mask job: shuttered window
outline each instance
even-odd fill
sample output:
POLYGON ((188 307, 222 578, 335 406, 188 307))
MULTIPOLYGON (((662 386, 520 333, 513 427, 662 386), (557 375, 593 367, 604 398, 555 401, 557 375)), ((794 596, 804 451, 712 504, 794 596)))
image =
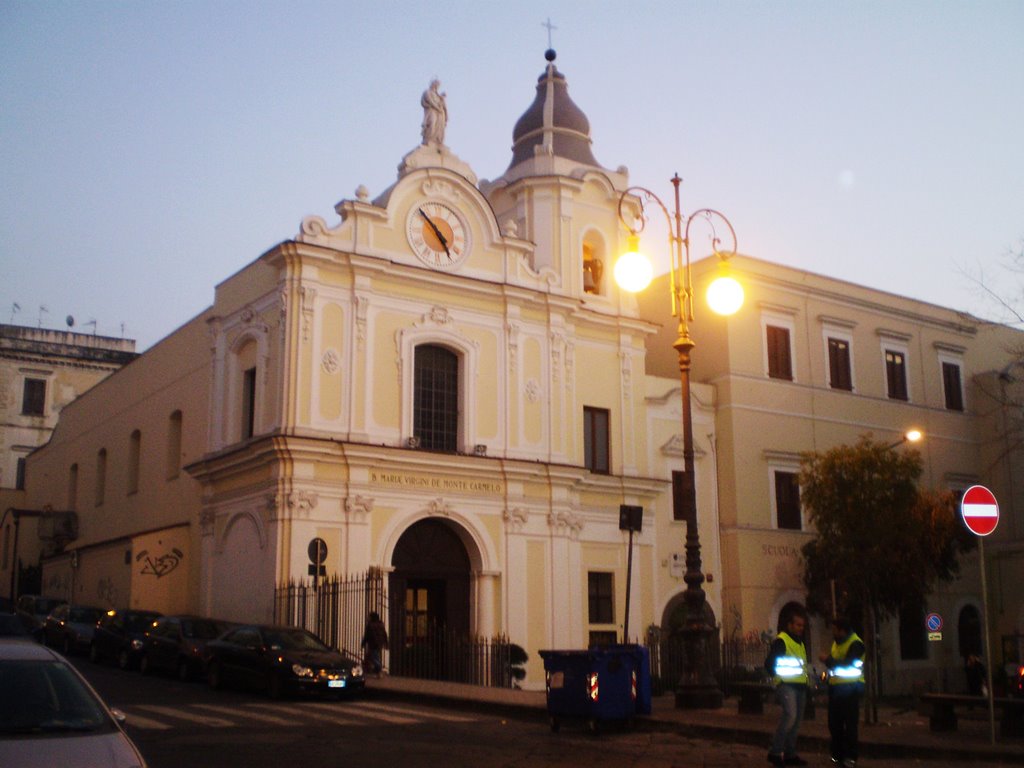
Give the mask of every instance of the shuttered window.
POLYGON ((783 327, 768 325, 766 329, 766 337, 768 357, 768 375, 772 378, 792 380, 792 366, 790 348, 790 334, 788 329, 783 327))

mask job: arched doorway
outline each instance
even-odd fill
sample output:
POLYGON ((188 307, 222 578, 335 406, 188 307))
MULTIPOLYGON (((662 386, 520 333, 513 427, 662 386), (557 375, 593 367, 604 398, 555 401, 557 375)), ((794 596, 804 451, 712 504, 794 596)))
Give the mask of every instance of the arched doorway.
POLYGON ((389 611, 393 673, 443 678, 449 665, 446 655, 454 640, 461 640, 469 636, 471 627, 470 604, 470 559, 465 547, 454 526, 446 521, 428 519, 412 524, 399 539, 392 555, 393 570, 389 577, 389 611))
POLYGON ((980 612, 974 605, 966 605, 959 611, 958 622, 958 643, 960 656, 965 659, 972 655, 982 657, 982 628, 980 612))

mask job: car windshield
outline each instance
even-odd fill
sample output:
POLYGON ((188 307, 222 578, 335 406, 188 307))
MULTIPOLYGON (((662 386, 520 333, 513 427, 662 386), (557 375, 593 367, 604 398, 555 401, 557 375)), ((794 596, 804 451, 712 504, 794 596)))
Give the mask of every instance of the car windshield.
POLYGON ((14 661, 0 661, 0 736, 24 734, 109 731, 115 726, 100 703, 66 663, 58 661, 14 661))
POLYGON ((206 620, 183 621, 182 629, 184 636, 192 639, 203 640, 208 640, 216 638, 223 632, 223 628, 215 622, 206 620))
POLYGON ((97 608, 82 607, 72 607, 69 612, 68 620, 72 622, 85 624, 97 622, 102 616, 103 612, 97 608))
POLYGON ((275 630, 266 632, 265 637, 268 645, 274 650, 317 651, 331 650, 317 638, 309 633, 301 630, 275 630))

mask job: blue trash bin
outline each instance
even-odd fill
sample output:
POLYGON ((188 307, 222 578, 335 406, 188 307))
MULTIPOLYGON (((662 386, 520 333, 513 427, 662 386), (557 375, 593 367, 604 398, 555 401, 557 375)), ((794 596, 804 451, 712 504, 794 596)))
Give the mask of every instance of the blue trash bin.
POLYGON ((650 714, 651 688, 649 654, 646 648, 636 645, 615 645, 583 650, 543 650, 539 652, 544 661, 548 713, 552 730, 557 732, 564 718, 582 719, 587 729, 594 733, 601 721, 623 721, 631 723, 636 714, 650 714))

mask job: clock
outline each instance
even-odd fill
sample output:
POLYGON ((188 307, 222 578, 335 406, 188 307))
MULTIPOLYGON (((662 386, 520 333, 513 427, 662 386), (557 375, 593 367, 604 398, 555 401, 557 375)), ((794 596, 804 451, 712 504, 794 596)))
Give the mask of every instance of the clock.
POLYGON ((470 245, 467 228, 461 216, 455 209, 444 203, 429 201, 425 201, 414 205, 409 214, 407 222, 407 236, 409 243, 417 257, 427 266, 436 269, 450 270, 459 267, 467 257, 470 245))

